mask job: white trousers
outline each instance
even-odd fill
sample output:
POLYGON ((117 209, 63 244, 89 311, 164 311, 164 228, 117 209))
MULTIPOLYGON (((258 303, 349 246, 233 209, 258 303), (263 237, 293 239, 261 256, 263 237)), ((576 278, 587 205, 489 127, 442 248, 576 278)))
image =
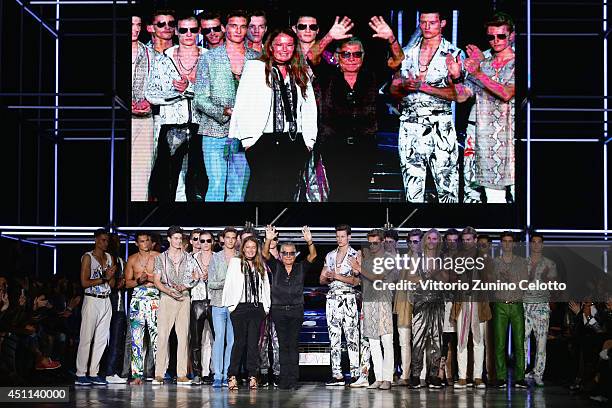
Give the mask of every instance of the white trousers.
POLYGON ((393 381, 394 363, 393 340, 393 334, 389 333, 382 336, 377 339, 372 338, 368 338, 375 376, 376 381, 393 381), (383 351, 381 348, 381 342, 384 349, 384 358, 383 355, 383 351))
MULTIPOLYGON (((472 332, 473 338, 474 355, 473 360, 473 379, 482 379, 483 366, 484 362, 485 344, 485 338, 486 322, 480 322, 479 325, 480 337, 478 343, 476 340, 472 332)), ((462 349, 458 346, 457 358, 458 362, 458 371, 459 379, 467 379, 468 347, 467 345, 462 349)), ((468 327, 463 328, 463 316, 465 309, 470 309, 463 306, 457 319, 457 330, 458 336, 465 330, 472 331, 471 321, 468 320, 468 327)))
POLYGON ((212 365, 211 357, 212 353, 213 335, 212 331, 207 321, 205 321, 204 327, 202 335, 201 355, 202 361, 202 375, 205 376, 209 375, 212 372, 214 372, 212 365))
POLYGON ((102 299, 89 296, 84 296, 81 314, 82 318, 81 322, 76 364, 76 375, 80 377, 86 375, 89 370, 89 376, 94 377, 98 375, 99 368, 101 359, 109 339, 112 310, 110 298, 102 299), (91 349, 91 362, 89 359, 91 349))
POLYGON ((401 379, 409 379, 410 375, 411 353, 412 353, 411 346, 411 327, 398 327, 399 340, 401 359, 402 372, 401 379))

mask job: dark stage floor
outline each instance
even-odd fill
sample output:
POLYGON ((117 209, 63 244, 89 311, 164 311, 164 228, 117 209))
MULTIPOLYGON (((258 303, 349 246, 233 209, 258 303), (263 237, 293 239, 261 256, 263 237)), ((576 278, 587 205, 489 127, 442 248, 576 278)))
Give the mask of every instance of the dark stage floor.
POLYGON ((71 391, 76 407, 112 406, 161 407, 205 407, 218 408, 255 406, 260 407, 311 407, 315 408, 370 407, 451 407, 455 408, 474 407, 555 407, 599 406, 594 402, 590 401, 585 397, 571 394, 566 388, 552 386, 541 389, 517 390, 513 389, 505 390, 490 389, 482 390, 467 389, 461 390, 446 389, 438 390, 411 390, 405 387, 395 387, 390 391, 359 389, 350 389, 342 387, 326 387, 320 383, 302 383, 298 390, 288 391, 264 388, 252 391, 245 388, 230 392, 226 388, 218 390, 207 386, 196 387, 171 385, 155 386, 148 384, 141 386, 111 385, 104 387, 76 387, 71 391))

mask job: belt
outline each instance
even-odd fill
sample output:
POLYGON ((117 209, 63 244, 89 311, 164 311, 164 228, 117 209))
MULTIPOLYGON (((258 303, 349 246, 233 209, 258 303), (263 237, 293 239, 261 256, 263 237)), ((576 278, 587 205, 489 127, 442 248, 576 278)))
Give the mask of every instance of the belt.
POLYGON ((284 310, 289 310, 299 308, 303 308, 304 306, 303 304, 285 305, 273 305, 275 304, 271 305, 271 308, 275 309, 284 310))
POLYGON ((109 297, 111 295, 109 294, 104 294, 100 295, 88 293, 85 293, 85 296, 95 297, 96 298, 105 299, 109 297))

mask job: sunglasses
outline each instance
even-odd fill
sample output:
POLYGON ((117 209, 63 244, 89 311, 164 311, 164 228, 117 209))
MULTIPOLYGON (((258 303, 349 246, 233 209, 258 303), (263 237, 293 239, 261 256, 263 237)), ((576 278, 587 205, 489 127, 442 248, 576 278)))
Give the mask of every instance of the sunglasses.
POLYGON ((197 27, 191 27, 189 28, 183 27, 179 28, 178 29, 179 34, 185 34, 189 31, 193 34, 197 34, 199 30, 199 28, 197 27))
POLYGON ((301 31, 302 31, 306 30, 307 26, 312 31, 316 31, 319 29, 319 25, 317 24, 309 24, 311 25, 303 24, 297 24, 297 29, 301 31))
POLYGON ((281 252, 281 255, 287 257, 292 257, 296 256, 296 252, 294 251, 289 252, 285 251, 281 252))
POLYGON ((493 41, 497 38, 498 39, 503 40, 507 39, 508 35, 506 34, 488 34, 487 37, 488 41, 493 41))
POLYGON ((175 28, 177 25, 176 21, 172 20, 167 22, 165 21, 163 21, 155 23, 155 25, 159 28, 163 28, 167 25, 172 28, 175 28))
POLYGON ((217 32, 221 32, 222 30, 221 26, 219 24, 218 26, 207 28, 202 28, 202 33, 205 35, 207 35, 211 33, 212 31, 217 32))
POLYGON ((200 239, 199 242, 202 243, 211 243, 214 241, 211 239, 200 239))
POLYGON ((351 56, 357 59, 361 59, 363 55, 363 51, 359 51, 353 52, 345 51, 343 52, 339 52, 340 57, 344 59, 348 59, 352 57, 351 56))
POLYGON ((369 242, 369 246, 378 246, 382 244, 381 242, 369 242))

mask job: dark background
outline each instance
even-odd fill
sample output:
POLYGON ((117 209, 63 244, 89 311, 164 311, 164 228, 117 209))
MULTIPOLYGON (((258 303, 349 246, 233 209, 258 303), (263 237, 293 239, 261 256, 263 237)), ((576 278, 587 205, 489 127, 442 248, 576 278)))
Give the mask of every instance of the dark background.
MULTIPOLYGON (((131 225, 158 226, 175 223, 187 225, 243 225, 246 220, 255 221, 255 204, 183 204, 159 209, 150 203, 129 203, 129 113, 114 98, 129 102, 130 95, 129 52, 129 26, 132 9, 124 5, 61 6, 59 44, 59 106, 59 132, 54 134, 53 109, 45 108, 54 105, 55 38, 15 1, 1 1, 0 6, 0 111, 3 119, 2 170, 5 177, 0 225, 54 225, 53 182, 54 145, 58 147, 58 225, 77 226, 131 225), (111 144, 109 139, 113 134, 115 138, 114 164, 113 217, 109 213, 111 144), (44 107, 40 109, 16 108, 23 105, 44 107)), ((599 138, 595 143, 531 143, 531 227, 540 228, 601 229, 603 224, 603 115, 602 111, 532 111, 532 139, 599 138)), ((529 94, 533 109, 573 108, 602 109, 603 63, 602 2, 533 1, 532 18, 532 88, 529 94)), ((284 208, 290 208, 276 223, 282 226, 304 225, 331 226, 343 221, 358 226, 382 226, 388 209, 390 222, 397 225, 415 208, 419 209, 407 226, 460 226, 469 224, 479 228, 527 228, 524 188, 526 144, 517 140, 517 205, 419 205, 404 203, 258 205, 259 225, 269 222, 284 208)), ((451 4, 460 11, 459 46, 463 48, 468 40, 484 46, 482 23, 495 6, 498 10, 511 11, 517 21, 517 118, 517 139, 525 138, 526 54, 525 2, 482 0, 451 4)), ((414 28, 415 2, 378 2, 364 6, 355 3, 311 1, 312 8, 320 9, 321 32, 325 32, 336 14, 348 14, 368 30, 366 22, 373 13, 388 16, 391 9, 403 9, 405 18, 404 43, 414 28)), ((0 239, 1 255, 8 271, 47 274, 52 262, 52 251, 0 239)), ((59 245, 59 271, 76 273, 83 246, 59 245)), ((55 25, 55 6, 24 3, 52 29, 55 25)), ((278 16, 294 2, 270 1, 248 2, 250 8, 261 7, 278 16)), ((193 8, 193 2, 181 1, 182 8, 193 8)), ((210 3, 196 2, 197 8, 204 8, 210 3)), ((270 25, 286 18, 276 17, 270 25)), ((445 36, 450 39, 450 24, 445 36)))

